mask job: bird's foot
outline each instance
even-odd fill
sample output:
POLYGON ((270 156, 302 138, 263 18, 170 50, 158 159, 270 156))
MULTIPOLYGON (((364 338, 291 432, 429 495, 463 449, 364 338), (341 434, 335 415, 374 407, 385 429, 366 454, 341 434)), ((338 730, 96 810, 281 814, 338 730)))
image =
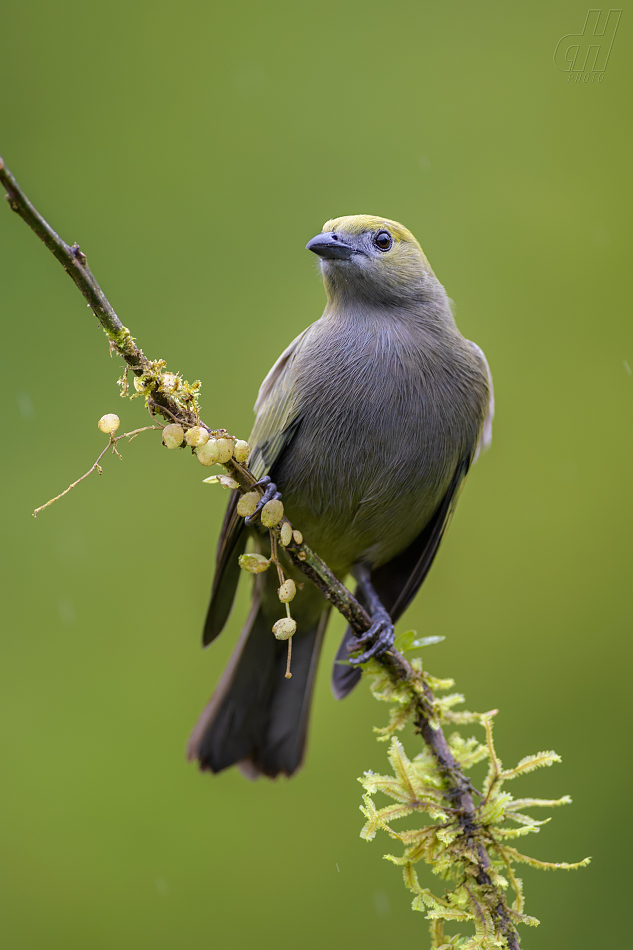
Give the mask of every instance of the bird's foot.
POLYGON ((393 645, 395 637, 394 626, 389 615, 386 610, 382 609, 373 615, 371 627, 362 635, 353 639, 350 643, 351 651, 357 650, 361 645, 371 641, 371 646, 358 657, 350 657, 349 662, 354 665, 363 664, 373 657, 378 657, 393 645))
POLYGON ((253 485, 253 489, 258 487, 262 487, 266 486, 263 494, 253 514, 245 518, 246 525, 252 525, 258 516, 265 504, 272 500, 281 500, 281 494, 278 490, 276 484, 271 480, 270 476, 265 476, 253 485))

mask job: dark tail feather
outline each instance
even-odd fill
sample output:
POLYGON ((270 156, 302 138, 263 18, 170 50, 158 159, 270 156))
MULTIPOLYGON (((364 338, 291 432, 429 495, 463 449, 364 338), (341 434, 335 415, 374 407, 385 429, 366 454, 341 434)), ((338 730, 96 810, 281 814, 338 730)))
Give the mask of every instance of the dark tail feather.
POLYGON ((237 590, 240 575, 239 556, 245 550, 247 538, 244 522, 237 514, 236 507, 239 493, 233 492, 226 511, 218 545, 217 560, 211 595, 203 632, 203 645, 207 646, 221 633, 231 611, 237 590))
POLYGON ((187 758, 199 760, 200 768, 216 773, 236 763, 249 778, 262 774, 275 778, 278 774, 292 775, 301 765, 304 754, 312 690, 329 610, 325 610, 311 627, 302 629, 301 623, 292 643, 292 679, 285 679, 287 642, 276 640, 271 629, 276 616, 271 619, 262 607, 260 595, 256 591, 251 611, 231 659, 211 699, 202 713, 189 741, 187 758))
MULTIPOLYGON (((450 484, 441 502, 423 530, 405 550, 385 564, 372 571, 371 582, 383 605, 395 623, 404 612, 414 597, 429 571, 454 509, 461 485, 470 465, 470 459, 465 459, 458 465, 450 484)), ((360 669, 347 665, 341 665, 338 661, 347 659, 349 646, 354 638, 352 630, 347 627, 333 666, 331 685, 335 698, 342 699, 351 691, 360 679, 360 669)), ((355 596, 363 606, 367 606, 357 588, 355 596)))
MULTIPOLYGON (((439 540, 430 553, 424 533, 403 553, 371 573, 371 581, 383 605, 395 623, 406 609, 429 570, 436 552, 439 540), (419 548, 426 559, 418 573, 417 586, 406 588, 411 570, 410 565, 419 548)), ((356 667, 338 662, 349 657, 348 649, 355 638, 352 629, 348 626, 339 647, 332 670, 331 687, 335 699, 342 699, 349 694, 359 681, 362 672, 356 667)), ((353 595, 364 608, 368 607, 358 587, 353 595)))
MULTIPOLYGON (((331 688, 335 699, 343 699, 349 694, 359 681, 361 677, 361 670, 357 667, 341 661, 347 661, 349 657, 349 648, 354 638, 354 633, 348 625, 337 652, 332 669, 331 682, 331 688)), ((353 594, 361 605, 366 609, 367 605, 358 587, 353 594)))

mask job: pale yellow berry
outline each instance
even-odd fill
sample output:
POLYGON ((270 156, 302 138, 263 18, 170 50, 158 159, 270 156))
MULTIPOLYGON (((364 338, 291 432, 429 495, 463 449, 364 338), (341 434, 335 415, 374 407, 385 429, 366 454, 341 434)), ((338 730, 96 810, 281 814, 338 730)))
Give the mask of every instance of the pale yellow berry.
POLYGON ((231 477, 227 475, 217 475, 217 482, 221 484, 224 487, 234 490, 238 488, 239 486, 237 481, 231 477))
POLYGON ((267 570, 270 565, 270 560, 259 554, 255 553, 250 553, 248 554, 241 554, 238 560, 240 568, 250 573, 257 574, 267 570))
POLYGON ((174 449, 180 446, 184 439, 184 431, 181 425, 173 423, 165 426, 162 433, 163 441, 167 448, 174 449))
POLYGON ((250 448, 247 442, 242 440, 236 440, 234 448, 234 456, 237 462, 244 462, 247 460, 250 450, 250 448))
POLYGON ((284 512, 283 504, 280 499, 268 501, 261 510, 261 522, 264 527, 270 528, 276 526, 282 519, 284 512))
POLYGON ((295 542, 297 545, 301 545, 303 542, 303 536, 301 532, 299 530, 295 529, 294 531, 293 529, 293 538, 295 542))
POLYGON ((210 438, 207 442, 197 446, 195 452, 198 459, 204 466, 213 466, 218 460, 218 453, 216 440, 210 438))
POLYGON ((209 433, 204 427, 196 426, 195 427, 188 429, 185 435, 185 439, 188 445, 192 447, 195 447, 203 445, 209 440, 209 433))
POLYGON ((293 636, 297 628, 296 622, 291 618, 286 617, 279 620, 273 625, 272 629, 275 636, 278 640, 286 640, 293 636))
POLYGON ((160 388, 162 391, 167 393, 174 392, 179 388, 180 380, 175 374, 168 372, 161 374, 161 381, 160 388))
POLYGON ((296 587, 295 583, 292 579, 288 579, 279 587, 278 592, 279 600, 283 603, 287 603, 293 600, 296 594, 296 587))
POLYGON ((218 462, 222 464, 226 463, 232 458, 233 452, 233 444, 232 440, 221 438, 217 440, 218 458, 218 462))
POLYGON ((120 427, 120 419, 116 414, 110 413, 102 416, 98 423, 98 427, 101 432, 108 434, 115 432, 120 427))
POLYGON ((260 498, 259 492, 254 491, 243 494, 239 499, 237 503, 237 514, 241 517, 249 517, 254 513, 260 498))
POLYGON ((280 533, 280 540, 281 544, 285 547, 291 542, 292 538, 292 528, 290 522, 286 521, 282 525, 280 533))

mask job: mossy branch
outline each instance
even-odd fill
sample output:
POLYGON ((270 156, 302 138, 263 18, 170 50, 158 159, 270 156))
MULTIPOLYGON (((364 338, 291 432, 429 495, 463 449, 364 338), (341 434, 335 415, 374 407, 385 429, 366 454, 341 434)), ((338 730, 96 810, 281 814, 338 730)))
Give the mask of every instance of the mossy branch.
MULTIPOLYGON (((456 904, 430 897, 419 886, 408 857, 405 862, 405 881, 421 901, 430 904, 429 918, 474 919, 484 937, 468 946, 520 948, 516 924, 523 915, 508 906, 499 874, 490 857, 491 837, 481 807, 474 804, 472 786, 457 755, 441 729, 441 722, 451 704, 451 696, 438 701, 433 693, 434 680, 423 672, 420 663, 410 663, 395 647, 371 662, 370 672, 379 672, 383 689, 400 704, 388 732, 411 719, 424 742, 440 784, 431 801, 413 799, 415 804, 430 806, 432 813, 450 817, 453 839, 458 838, 468 854, 468 881, 463 882, 456 904)), ((94 277, 78 244, 67 245, 36 210, 0 157, 0 181, 6 190, 9 205, 48 247, 81 291, 108 337, 111 350, 119 354, 134 374, 136 391, 145 396, 149 411, 186 428, 202 426, 215 435, 225 433, 224 429, 212 429, 200 420, 198 400, 199 383, 189 384, 173 374, 164 372, 165 362, 149 360, 135 342, 129 330, 124 326, 94 277)), ((326 599, 342 614, 357 634, 365 633, 370 627, 369 615, 321 559, 301 539, 297 531, 285 548, 292 561, 321 591, 326 599)), ((223 463, 242 493, 252 491, 256 480, 246 465, 233 458, 223 463)), ((391 758, 401 779, 414 796, 409 759, 394 745, 391 758)), ((369 824, 388 828, 389 816, 371 817, 371 799, 365 797, 369 824)), ((503 860, 530 860, 508 847, 503 851, 503 860)), ((434 945, 440 947, 442 919, 435 926, 434 945)), ((271 530, 277 542, 286 518, 271 530)), ((503 773, 493 772, 491 786, 500 781, 503 773)), ((443 866, 438 852, 439 869, 451 872, 451 867, 443 866)), ((454 714, 453 721, 459 721, 459 714, 454 714)), ((125 377, 121 384, 127 389, 125 377)))
MULTIPOLYGON (((537 925, 539 921, 525 914, 522 881, 515 875, 513 865, 522 862, 539 869, 571 869, 587 865, 589 858, 575 864, 546 862, 524 855, 507 844, 506 840, 537 832, 549 819, 540 822, 523 812, 534 807, 553 807, 571 802, 567 796, 557 800, 513 798, 503 784, 539 767, 550 766, 561 759, 551 751, 525 757, 512 769, 503 769, 493 743, 493 718, 497 710, 482 714, 454 710, 465 699, 459 692, 437 697, 428 691, 425 698, 432 703, 430 726, 435 729, 436 723, 453 724, 477 723, 485 729, 485 742, 453 732, 446 740, 450 755, 460 770, 448 773, 435 748, 429 745, 411 760, 394 733, 412 721, 421 731, 417 706, 420 684, 440 693, 453 687, 452 680, 438 680, 424 671, 420 657, 410 661, 415 678, 395 684, 385 668, 372 660, 363 671, 372 678, 371 691, 377 699, 393 703, 389 726, 377 730, 380 740, 392 739, 388 757, 394 773, 386 776, 367 771, 360 780, 366 791, 361 808, 366 820, 360 836, 370 842, 380 829, 405 846, 402 856, 384 855, 390 862, 402 867, 405 886, 413 893, 412 909, 424 912, 431 923, 432 950, 484 950, 518 946, 516 924, 537 925), (421 860, 431 865, 433 872, 454 883, 441 897, 420 886, 414 865, 421 860), (468 769, 487 759, 488 769, 481 792, 475 791, 464 776, 468 769), (472 937, 447 936, 443 925, 456 921, 469 921, 476 931, 472 937), (430 819, 420 827, 400 832, 392 826, 397 819, 423 813, 430 819), (377 792, 392 798, 397 804, 378 808, 372 798, 377 792), (516 896, 511 905, 505 895, 510 887, 516 896)), ((416 640, 413 630, 398 637, 396 644, 402 652, 429 645, 435 638, 416 640)))

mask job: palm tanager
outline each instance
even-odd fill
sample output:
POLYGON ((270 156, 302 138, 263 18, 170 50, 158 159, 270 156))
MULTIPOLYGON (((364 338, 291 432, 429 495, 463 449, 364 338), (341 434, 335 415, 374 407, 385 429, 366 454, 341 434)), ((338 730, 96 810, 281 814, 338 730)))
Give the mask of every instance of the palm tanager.
MULTIPOLYGON (((395 622, 411 602, 429 570, 472 462, 490 442, 493 411, 492 381, 483 351, 458 332, 447 296, 414 236, 399 223, 377 216, 355 215, 330 220, 306 248, 318 256, 327 298, 324 314, 289 345, 263 381, 256 404, 249 467, 266 488, 264 500, 283 496, 285 514, 340 580, 351 573, 357 582, 356 596, 372 617, 371 630, 358 640, 348 628, 336 658, 331 689, 338 699, 348 694, 360 677, 359 665, 392 646, 395 622)), ((292 604, 297 631, 293 639, 292 678, 285 678, 287 644, 275 638, 270 629, 281 614, 275 570, 255 575, 251 610, 227 668, 191 736, 187 753, 205 769, 217 772, 236 763, 249 777, 292 775, 303 761, 313 684, 330 608, 320 591, 307 581, 292 604)), ((232 493, 219 539, 215 576, 204 631, 204 645, 218 637, 231 611, 240 572, 238 561, 250 536, 265 555, 271 554, 267 534, 236 514, 237 492, 232 493)), ((285 573, 299 583, 303 575, 287 561, 285 573)))

